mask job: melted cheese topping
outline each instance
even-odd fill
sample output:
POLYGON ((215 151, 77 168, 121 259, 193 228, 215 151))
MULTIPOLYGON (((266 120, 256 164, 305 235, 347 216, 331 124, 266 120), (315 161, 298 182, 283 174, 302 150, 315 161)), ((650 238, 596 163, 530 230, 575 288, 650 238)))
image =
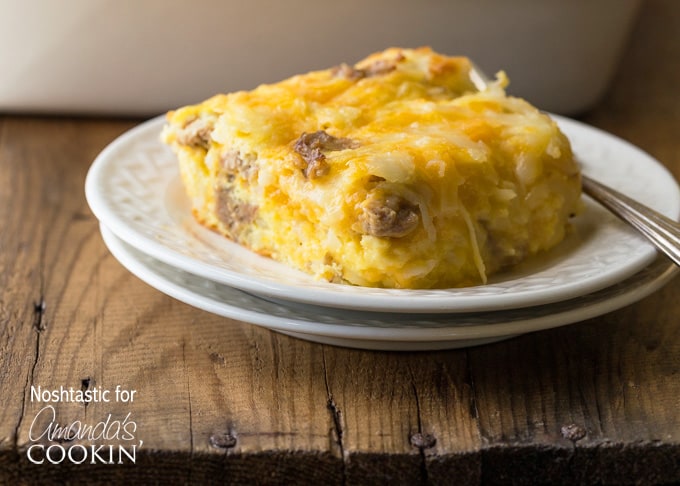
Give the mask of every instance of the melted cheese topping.
POLYGON ((482 92, 474 87, 469 59, 445 57, 423 48, 414 50, 390 49, 370 56, 358 64, 305 74, 249 91, 216 96, 202 103, 170 112, 163 137, 178 153, 182 175, 198 220, 248 247, 324 279, 361 285, 414 288, 471 285, 486 282, 487 275, 561 242, 570 216, 578 210, 580 193, 579 171, 568 142, 553 120, 522 100, 506 96, 504 75, 482 92), (309 143, 303 134, 314 134, 309 143))

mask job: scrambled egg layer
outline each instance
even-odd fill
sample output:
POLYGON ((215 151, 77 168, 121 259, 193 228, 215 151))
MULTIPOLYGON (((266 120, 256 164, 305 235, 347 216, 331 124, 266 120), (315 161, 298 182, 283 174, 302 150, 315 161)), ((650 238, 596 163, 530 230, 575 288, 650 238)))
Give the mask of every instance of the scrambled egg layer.
POLYGON ((434 288, 468 286, 486 282, 487 276, 557 244, 564 238, 569 219, 580 206, 580 174, 568 141, 553 120, 523 100, 505 95, 505 75, 481 91, 474 86, 471 63, 467 58, 442 56, 428 49, 391 49, 372 55, 353 66, 345 65, 297 76, 252 90, 214 96, 202 103, 169 112, 162 137, 178 155, 182 177, 197 220, 250 249, 329 281, 368 286, 403 288, 434 288))

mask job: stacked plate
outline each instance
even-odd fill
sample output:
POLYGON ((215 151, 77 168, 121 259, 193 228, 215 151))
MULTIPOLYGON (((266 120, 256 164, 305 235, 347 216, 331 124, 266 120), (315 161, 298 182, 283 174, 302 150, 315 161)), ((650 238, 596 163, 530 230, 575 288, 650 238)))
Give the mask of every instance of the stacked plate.
MULTIPOLYGON (((164 119, 157 117, 125 133, 106 148, 93 163, 86 181, 86 196, 91 209, 100 221, 103 238, 113 255, 133 274, 162 292, 200 309, 311 341, 366 349, 414 350, 441 349, 475 345, 576 322, 606 313, 641 299, 666 284, 678 270, 638 234, 595 203, 585 197, 585 212, 574 219, 573 230, 559 247, 494 278, 486 285, 466 288, 433 290, 373 289, 319 281, 245 249, 195 223, 180 180, 176 158, 158 139, 164 119)), ((637 148, 609 134, 571 120, 554 117, 569 138, 585 173, 674 219, 680 212, 680 191, 671 174, 661 164, 637 148)))

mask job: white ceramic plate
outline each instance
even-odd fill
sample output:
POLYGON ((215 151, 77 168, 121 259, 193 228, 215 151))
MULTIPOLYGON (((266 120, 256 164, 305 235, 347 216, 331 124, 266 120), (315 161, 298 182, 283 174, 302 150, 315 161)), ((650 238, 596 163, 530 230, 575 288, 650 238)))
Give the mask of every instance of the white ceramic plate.
POLYGON ((178 300, 215 314, 250 323, 310 341, 356 348, 394 350, 425 350, 464 347, 492 342, 525 333, 552 328, 583 320, 606 313, 643 298, 669 281, 680 270, 661 256, 640 272, 617 284, 596 292, 567 301, 529 308, 481 313, 433 314, 408 314, 354 311, 293 303, 284 304, 263 299, 235 288, 206 279, 165 264, 154 258, 131 247, 102 225, 102 235, 112 254, 132 273, 153 287, 178 300))
MULTIPOLYGON (((654 260, 657 252, 643 238, 594 202, 586 200, 586 211, 574 220, 574 231, 556 249, 519 266, 512 271, 493 277, 487 285, 456 289, 429 290, 376 289, 318 281, 307 275, 255 254, 200 226, 194 220, 180 182, 175 156, 158 139, 164 119, 158 117, 138 126, 111 143, 94 161, 86 180, 86 197, 93 211, 100 221, 124 241, 166 263, 199 276, 269 298, 333 307, 377 311, 444 313, 458 312, 487 311, 540 305, 572 298, 610 286, 638 272, 654 260)), ((674 179, 662 165, 637 148, 611 135, 574 121, 556 117, 562 128, 569 137, 586 173, 671 217, 676 217, 680 209, 680 192, 674 179)))

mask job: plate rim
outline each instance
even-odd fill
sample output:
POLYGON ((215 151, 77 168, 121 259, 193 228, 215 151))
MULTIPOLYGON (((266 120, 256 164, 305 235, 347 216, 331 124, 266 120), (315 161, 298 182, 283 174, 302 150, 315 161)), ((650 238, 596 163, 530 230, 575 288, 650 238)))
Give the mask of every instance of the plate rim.
MULTIPOLYGON (((102 223, 100 231, 105 244, 115 259, 134 276, 167 296, 191 306, 216 315, 280 332, 357 341, 358 347, 365 348, 373 342, 406 343, 435 343, 456 342, 508 337, 560 327, 579 322, 608 313, 633 303, 651 294, 672 280, 680 271, 674 264, 660 257, 642 271, 619 284, 620 289, 607 288, 588 295, 594 301, 585 305, 571 305, 567 310, 551 314, 548 303, 539 317, 513 321, 476 324, 453 324, 443 327, 384 327, 356 326, 303 321, 295 317, 299 312, 292 308, 289 316, 284 318, 251 309, 242 309, 233 304, 220 302, 168 280, 136 257, 133 252, 143 255, 151 261, 166 265, 170 271, 177 271, 196 279, 200 277, 165 263, 123 241, 102 223), (655 273, 644 275, 645 269, 655 273), (642 283, 635 281, 642 278, 642 283)), ((226 290, 243 294, 265 306, 277 305, 238 289, 210 281, 226 290)), ((459 318, 457 314, 431 314, 433 319, 459 318)), ((376 313, 364 312, 367 319, 375 319, 376 313)), ((505 312, 497 311, 501 317, 505 312)))

